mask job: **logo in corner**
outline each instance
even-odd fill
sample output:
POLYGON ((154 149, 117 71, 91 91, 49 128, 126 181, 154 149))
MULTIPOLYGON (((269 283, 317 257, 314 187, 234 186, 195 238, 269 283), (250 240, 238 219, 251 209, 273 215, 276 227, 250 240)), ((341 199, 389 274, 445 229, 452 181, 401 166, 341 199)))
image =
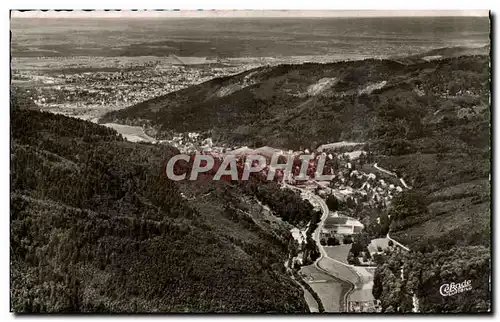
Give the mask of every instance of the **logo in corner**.
POLYGON ((451 296, 468 291, 472 290, 471 281, 472 280, 466 280, 460 283, 456 283, 452 282, 451 284, 442 284, 439 290, 440 294, 445 297, 447 296, 451 296))

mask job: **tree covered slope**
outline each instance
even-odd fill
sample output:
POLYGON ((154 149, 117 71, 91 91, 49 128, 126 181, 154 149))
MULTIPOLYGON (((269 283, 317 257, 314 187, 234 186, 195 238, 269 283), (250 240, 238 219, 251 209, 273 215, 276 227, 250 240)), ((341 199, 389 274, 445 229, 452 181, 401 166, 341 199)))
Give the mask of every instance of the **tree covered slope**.
MULTIPOLYGON (((161 165, 177 150, 165 145, 137 144, 124 141, 111 129, 80 120, 27 109, 18 109, 14 106, 11 116, 11 309, 16 312, 307 312, 301 288, 285 273, 284 262, 288 258, 289 224, 270 214, 264 217, 262 206, 242 188, 229 182, 184 183, 179 185, 165 179, 161 165)), ((278 205, 272 209, 278 217, 287 212, 278 205)), ((302 203, 300 196, 292 195, 293 202, 302 203)), ((313 211, 304 204, 305 213, 313 211)))
POLYGON ((106 115, 102 120, 143 125, 159 138, 168 138, 171 133, 191 131, 208 132, 219 144, 259 146, 267 145, 277 148, 316 148, 321 144, 344 140, 366 142, 381 167, 394 171, 412 187, 395 200, 381 216, 390 216, 390 236, 412 249, 410 257, 387 259, 388 267, 381 267, 377 274, 387 289, 377 291, 385 310, 411 311, 411 296, 416 293, 422 299, 421 312, 468 311, 486 311, 490 300, 489 288, 491 232, 490 153, 490 73, 489 46, 471 51, 463 49, 445 49, 397 60, 370 60, 324 64, 286 65, 260 68, 229 77, 214 80, 106 115), (475 280, 475 301, 465 306, 454 299, 447 299, 437 304, 429 299, 439 296, 439 285, 452 278, 448 264, 459 276, 475 280), (409 266, 405 280, 398 277, 402 265, 409 266), (404 307, 394 307, 399 297, 408 299, 404 307), (427 266, 412 265, 425 257, 427 266), (433 273, 427 276, 426 267, 432 267, 433 273))
POLYGON ((158 138, 167 137, 173 132, 208 131, 217 142, 255 147, 266 145, 278 148, 315 148, 321 144, 343 140, 367 142, 371 150, 375 152, 380 166, 394 171, 419 193, 424 211, 417 211, 408 219, 403 213, 395 217, 392 226, 393 235, 411 246, 429 244, 427 237, 444 245, 459 243, 488 244, 489 240, 490 104, 490 76, 488 48, 473 50, 474 55, 454 56, 466 53, 464 48, 435 50, 428 55, 442 55, 441 59, 429 61, 422 59, 426 54, 396 61, 386 60, 369 60, 328 64, 286 65, 260 68, 229 77, 217 79, 107 114, 103 120, 144 125, 156 133, 158 138), (451 235, 463 237, 454 239, 446 237, 451 235))
POLYGON ((369 60, 323 64, 284 65, 258 68, 237 75, 216 79, 143 102, 125 109, 108 113, 100 121, 145 125, 159 138, 166 138, 173 132, 209 132, 216 142, 237 145, 259 146, 267 145, 279 148, 315 148, 321 144, 343 140, 379 140, 382 148, 392 153, 408 153, 417 151, 429 136, 434 136, 436 123, 452 118, 467 116, 469 107, 488 105, 489 81, 488 56, 477 55, 445 58, 428 62, 421 59, 396 61, 388 60, 369 60), (401 148, 408 140, 411 144, 405 149, 401 148))

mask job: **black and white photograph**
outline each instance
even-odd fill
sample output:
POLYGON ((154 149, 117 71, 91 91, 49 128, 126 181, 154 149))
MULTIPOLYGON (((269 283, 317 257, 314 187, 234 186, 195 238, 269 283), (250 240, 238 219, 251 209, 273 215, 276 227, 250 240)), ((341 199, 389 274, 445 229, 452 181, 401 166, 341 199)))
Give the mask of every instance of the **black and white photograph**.
POLYGON ((91 10, 10 10, 10 113, 10 193, 9 246, 9 304, 11 313, 88 313, 109 314, 124 313, 333 314, 357 315, 493 313, 492 294, 492 28, 492 13, 487 10, 208 10, 169 9, 160 10, 128 9, 91 10))

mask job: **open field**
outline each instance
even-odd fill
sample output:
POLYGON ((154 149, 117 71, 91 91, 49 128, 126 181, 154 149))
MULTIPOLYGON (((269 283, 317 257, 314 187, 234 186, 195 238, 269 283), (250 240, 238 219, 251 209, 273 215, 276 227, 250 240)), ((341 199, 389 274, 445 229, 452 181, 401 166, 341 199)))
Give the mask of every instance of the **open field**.
POLYGON ((342 291, 340 284, 333 282, 313 282, 309 284, 312 288, 320 297, 323 303, 326 312, 340 312, 342 307, 340 303, 342 299, 341 295, 342 291))
POLYGON ((373 255, 373 254, 378 252, 378 247, 379 247, 383 250, 387 249, 388 247, 388 242, 389 242, 388 238, 375 238, 377 239, 372 239, 370 243, 367 247, 369 252, 373 255))
POLYGON ((316 268, 314 265, 310 265, 302 267, 299 273, 304 277, 304 279, 320 297, 325 309, 325 312, 340 312, 342 307, 344 294, 349 290, 349 285, 324 273, 316 268))
POLYGON ((153 138, 147 135, 141 127, 135 126, 130 126, 112 123, 105 123, 103 125, 114 129, 129 141, 134 142, 139 142, 143 141, 148 142, 155 142, 157 141, 153 138))
POLYGON ((347 280, 357 286, 360 282, 359 278, 353 270, 349 267, 333 260, 327 257, 323 257, 318 263, 319 267, 324 269, 331 273, 334 276, 347 280))
POLYGON ((347 264, 347 256, 352 246, 352 244, 346 244, 348 245, 328 246, 323 246, 324 249, 329 257, 347 264))

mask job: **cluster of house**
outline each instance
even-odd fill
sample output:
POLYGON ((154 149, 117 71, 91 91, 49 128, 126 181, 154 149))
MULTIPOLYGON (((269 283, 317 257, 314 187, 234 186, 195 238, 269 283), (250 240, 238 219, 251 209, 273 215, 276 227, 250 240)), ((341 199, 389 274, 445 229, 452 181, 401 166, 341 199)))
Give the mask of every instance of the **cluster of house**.
POLYGON ((218 151, 224 149, 219 147, 215 147, 211 138, 204 134, 196 132, 189 132, 185 133, 177 133, 173 134, 171 138, 163 140, 158 140, 157 143, 162 144, 167 144, 177 148, 182 153, 189 153, 195 151, 218 151))
POLYGON ((399 193, 403 191, 402 187, 393 183, 387 182, 378 175, 374 173, 366 173, 360 170, 354 169, 357 164, 357 160, 362 153, 355 155, 356 151, 337 155, 337 158, 340 162, 340 167, 335 173, 335 177, 329 182, 320 182, 320 187, 319 194, 325 196, 334 193, 342 195, 344 200, 350 199, 356 205, 367 203, 371 206, 384 205, 388 205, 393 198, 399 193))
MULTIPOLYGON (((207 133, 193 133, 175 134, 168 140, 160 140, 159 143, 167 143, 178 148, 182 152, 201 151, 219 156, 232 155, 239 157, 243 157, 249 154, 263 155, 269 162, 273 155, 293 156, 298 161, 298 156, 304 154, 312 156, 308 166, 309 172, 314 172, 320 156, 325 157, 326 164, 322 174, 331 174, 335 177, 330 181, 317 181, 312 178, 306 181, 302 180, 296 181, 294 175, 286 178, 288 184, 296 185, 306 188, 312 187, 316 188, 316 193, 323 197, 332 194, 345 201, 354 203, 350 206, 367 205, 373 207, 380 205, 385 207, 399 193, 403 191, 402 187, 393 183, 387 182, 374 173, 367 173, 355 169, 359 164, 358 160, 362 157, 366 157, 366 152, 359 150, 341 153, 329 152, 322 149, 318 151, 310 151, 306 149, 295 151, 290 150, 286 151, 266 146, 254 149, 245 146, 239 147, 216 146, 207 133)), ((300 162, 294 162, 294 170, 299 170, 301 166, 300 162)), ((359 143, 348 143, 354 146, 359 146, 359 143)))
POLYGON ((401 186, 386 182, 384 179, 378 178, 376 174, 372 173, 365 173, 355 170, 350 173, 350 181, 355 186, 361 184, 361 187, 357 188, 354 194, 357 200, 369 202, 372 205, 380 203, 387 204, 393 199, 396 194, 400 193, 404 190, 401 186))
MULTIPOLYGON (((167 143, 178 148, 182 152, 201 151, 219 156, 232 155, 239 157, 243 157, 249 154, 256 154, 264 156, 269 161, 275 155, 294 156, 298 161, 298 156, 305 154, 312 156, 308 166, 309 172, 314 171, 320 156, 325 157, 326 163, 323 174, 331 174, 335 177, 330 181, 317 181, 312 178, 306 181, 302 180, 296 181, 294 176, 285 178, 288 184, 296 185, 306 189, 312 187, 316 189, 316 193, 324 197, 333 194, 344 201, 351 202, 351 208, 356 206, 367 205, 371 207, 382 206, 387 206, 396 195, 404 190, 401 186, 394 183, 388 182, 375 173, 368 173, 355 169, 359 167, 359 159, 366 156, 366 152, 362 150, 357 150, 349 152, 337 153, 323 149, 323 145, 316 151, 310 151, 306 149, 295 151, 290 150, 286 151, 266 146, 254 149, 245 146, 239 147, 215 146, 208 133, 193 133, 175 134, 168 140, 160 140, 159 143, 167 143)), ((294 170, 298 170, 302 164, 298 162, 294 162, 294 170)), ((359 146, 359 143, 346 143, 352 146, 359 146)))
POLYGON ((213 68, 192 68, 184 66, 174 66, 170 65, 159 68, 146 68, 126 69, 114 71, 65 72, 55 73, 48 75, 43 71, 31 70, 14 70, 13 75, 13 80, 32 83, 34 85, 31 99, 40 107, 56 107, 70 104, 74 107, 88 107, 103 106, 115 108, 122 108, 159 96, 175 91, 218 77, 227 76, 247 69, 243 67, 213 68))

